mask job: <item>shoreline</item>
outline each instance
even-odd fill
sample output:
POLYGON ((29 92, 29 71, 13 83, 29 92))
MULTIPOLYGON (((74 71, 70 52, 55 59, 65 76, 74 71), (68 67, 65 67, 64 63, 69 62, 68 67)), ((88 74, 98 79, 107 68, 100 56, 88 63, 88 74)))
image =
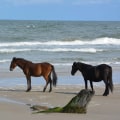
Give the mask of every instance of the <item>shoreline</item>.
MULTIPOLYGON (((25 85, 26 87, 26 78, 23 72, 20 68, 16 68, 14 71, 10 71, 6 69, 1 69, 0 72, 0 78, 1 76, 0 83, 0 87, 13 87, 19 85, 17 86, 21 85, 25 85)), ((58 81, 57 85, 84 85, 84 80, 82 75, 81 72, 77 71, 75 75, 73 77, 71 74, 71 66, 64 68, 63 70, 60 66, 60 68, 55 68, 55 70, 57 74, 58 77, 58 81)), ((120 84, 120 80, 119 82, 120 77, 119 75, 120 71, 120 67, 119 66, 115 66, 111 68, 113 68, 113 83, 116 84, 120 84)), ((32 86, 35 85, 45 85, 45 81, 43 77, 32 77, 32 86)), ((104 85, 103 81, 99 82, 94 82, 93 84, 97 86, 102 86, 104 85)))

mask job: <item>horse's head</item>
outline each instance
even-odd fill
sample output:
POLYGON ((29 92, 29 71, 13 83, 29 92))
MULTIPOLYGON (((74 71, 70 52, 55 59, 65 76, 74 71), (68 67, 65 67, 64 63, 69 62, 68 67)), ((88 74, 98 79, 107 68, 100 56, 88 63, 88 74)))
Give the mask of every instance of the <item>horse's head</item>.
POLYGON ((74 75, 78 69, 78 66, 76 62, 74 62, 72 66, 71 75, 74 75))
POLYGON ((14 57, 11 62, 10 67, 10 71, 14 71, 12 70, 17 66, 16 62, 16 58, 14 57))

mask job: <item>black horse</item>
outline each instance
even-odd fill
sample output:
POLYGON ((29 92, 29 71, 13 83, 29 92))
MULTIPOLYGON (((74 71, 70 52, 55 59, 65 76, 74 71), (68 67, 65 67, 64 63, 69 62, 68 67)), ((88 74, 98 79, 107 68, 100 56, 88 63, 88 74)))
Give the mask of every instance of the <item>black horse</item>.
POLYGON ((97 66, 94 66, 87 64, 79 62, 74 62, 72 66, 71 74, 74 75, 78 69, 82 74, 85 82, 85 89, 88 89, 87 80, 91 81, 90 82, 90 85, 92 89, 92 91, 94 91, 93 87, 93 83, 91 82, 98 82, 103 80, 105 84, 105 91, 103 95, 104 96, 110 95, 109 94, 109 90, 110 88, 111 92, 113 92, 113 88, 112 75, 112 67, 108 65, 104 64, 101 64, 97 66))

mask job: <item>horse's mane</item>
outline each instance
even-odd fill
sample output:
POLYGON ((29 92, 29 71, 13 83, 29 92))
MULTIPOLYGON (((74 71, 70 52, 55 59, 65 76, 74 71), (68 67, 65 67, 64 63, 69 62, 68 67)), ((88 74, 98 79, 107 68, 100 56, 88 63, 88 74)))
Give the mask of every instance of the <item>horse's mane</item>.
POLYGON ((32 63, 32 61, 27 60, 23 58, 15 58, 18 60, 27 62, 32 63))
POLYGON ((82 67, 87 68, 94 67, 92 65, 80 62, 78 62, 78 66, 79 65, 82 67))

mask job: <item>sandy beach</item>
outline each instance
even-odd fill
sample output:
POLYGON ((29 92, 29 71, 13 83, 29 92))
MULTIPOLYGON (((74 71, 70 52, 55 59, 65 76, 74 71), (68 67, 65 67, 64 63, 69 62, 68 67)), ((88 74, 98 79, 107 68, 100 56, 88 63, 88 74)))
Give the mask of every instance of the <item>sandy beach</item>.
MULTIPOLYGON (((33 114, 33 112, 30 108, 30 106, 35 105, 40 105, 50 107, 62 107, 68 103, 80 90, 84 89, 84 84, 72 85, 60 85, 58 81, 58 86, 54 87, 53 86, 53 90, 50 94, 48 91, 49 91, 49 85, 45 93, 42 92, 44 85, 44 84, 41 85, 37 84, 39 85, 32 84, 32 90, 29 92, 25 92, 26 88, 26 84, 19 84, 21 78, 24 78, 24 82, 26 83, 26 81, 22 72, 18 70, 13 71, 15 72, 10 72, 6 69, 2 69, 0 72, 1 80, 2 81, 0 87, 0 119, 5 120, 29 120, 38 120, 42 119, 47 120, 62 120, 60 119, 67 120, 67 119, 72 120, 119 120, 120 108, 120 86, 119 84, 115 84, 113 93, 111 93, 106 97, 102 96, 103 93, 105 88, 104 89, 104 84, 98 85, 96 85, 100 83, 94 83, 95 94, 89 104, 87 109, 87 113, 85 114, 79 114, 61 113, 37 114, 33 114), (17 78, 16 83, 17 81, 18 85, 10 84, 15 78, 17 78), (4 82, 4 84, 8 84, 8 86, 2 86, 2 82, 4 82)), ((61 76, 64 78, 68 77, 66 81, 70 79, 69 78, 74 80, 74 78, 77 79, 81 79, 83 80, 79 71, 76 75, 77 77, 74 76, 71 78, 70 72, 70 68, 63 70, 65 71, 59 72, 62 70, 55 69, 58 73, 58 77, 61 76)), ((119 69, 118 67, 114 67, 113 76, 113 81, 119 79, 119 69)))
POLYGON ((79 119, 84 120, 103 120, 101 119, 108 120, 119 120, 120 108, 120 85, 115 85, 114 88, 114 93, 106 97, 102 96, 102 95, 104 91, 104 87, 95 87, 95 91, 96 91, 95 95, 92 99, 88 106, 87 113, 88 114, 78 114, 60 113, 40 114, 33 114, 33 112, 30 108, 31 105, 41 105, 51 107, 61 106, 62 107, 68 103, 80 90, 84 88, 84 86, 80 85, 58 85, 56 88, 54 87, 52 92, 50 93, 49 94, 48 90, 44 93, 42 92, 43 86, 33 86, 32 91, 27 93, 26 91, 25 93, 26 86, 21 86, 16 86, 9 88, 5 88, 1 87, 0 90, 0 119, 7 120, 29 120, 38 120, 42 119, 49 120, 62 120, 60 119, 67 120, 65 119, 74 120, 72 119, 77 120, 79 119))

